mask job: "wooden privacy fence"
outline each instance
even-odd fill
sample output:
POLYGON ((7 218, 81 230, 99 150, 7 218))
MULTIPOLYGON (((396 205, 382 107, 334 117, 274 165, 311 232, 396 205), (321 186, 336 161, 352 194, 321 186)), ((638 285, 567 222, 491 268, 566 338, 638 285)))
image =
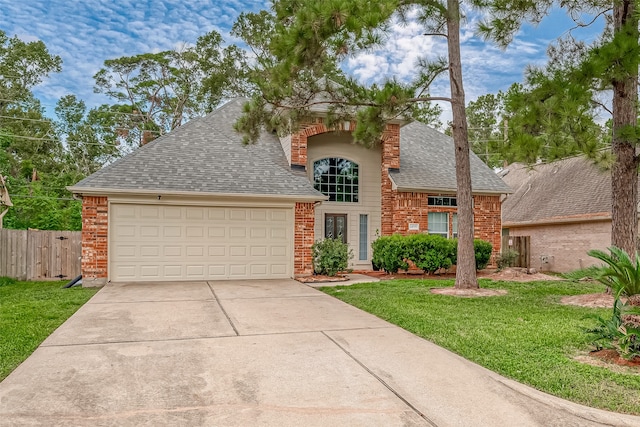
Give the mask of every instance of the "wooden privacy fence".
POLYGON ((6 276, 21 280, 70 280, 81 274, 81 231, 44 231, 0 229, 0 276, 6 276))
POLYGON ((530 268, 530 236, 502 236, 502 249, 503 253, 507 250, 513 250, 517 252, 518 256, 515 260, 514 267, 530 268))

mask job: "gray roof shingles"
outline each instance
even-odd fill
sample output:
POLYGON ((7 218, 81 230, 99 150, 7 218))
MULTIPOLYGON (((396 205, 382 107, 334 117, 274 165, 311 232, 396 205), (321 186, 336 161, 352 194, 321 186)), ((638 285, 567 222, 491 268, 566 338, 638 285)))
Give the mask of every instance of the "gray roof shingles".
POLYGON ((575 157, 550 163, 530 166, 517 163, 505 167, 503 180, 512 188, 513 194, 509 195, 502 205, 503 223, 527 223, 559 220, 567 218, 608 216, 611 211, 611 172, 603 171, 591 161, 583 157, 575 157))
POLYGON ((242 136, 233 130, 233 124, 241 113, 244 100, 236 98, 203 118, 196 119, 157 139, 79 182, 72 188, 78 192, 88 189, 147 190, 171 192, 185 192, 309 197, 323 200, 324 196, 316 191, 305 176, 290 169, 277 136, 264 132, 256 144, 246 146, 242 144, 242 136))
MULTIPOLYGON (((242 112, 244 99, 235 99, 204 117, 196 119, 140 148, 84 179, 71 188, 75 192, 94 190, 185 192, 217 194, 235 194, 302 197, 324 200, 324 196, 315 190, 304 172, 295 171, 290 168, 277 136, 264 131, 256 144, 247 146, 242 145, 242 137, 233 128, 233 124, 242 112)), ((401 128, 401 148, 400 171, 391 171, 392 177, 400 189, 407 189, 456 193, 454 146, 451 138, 421 123, 413 122, 401 128)), ((471 161, 473 192, 508 193, 511 189, 472 152, 471 161)))
MULTIPOLYGON (((453 139, 420 122, 413 122, 401 128, 400 137, 400 170, 391 172, 391 176, 399 189, 421 189, 442 192, 456 193, 455 156, 453 139)), ((510 188, 484 163, 472 152, 470 159, 473 191, 477 193, 492 193, 503 194, 511 192, 510 188)))

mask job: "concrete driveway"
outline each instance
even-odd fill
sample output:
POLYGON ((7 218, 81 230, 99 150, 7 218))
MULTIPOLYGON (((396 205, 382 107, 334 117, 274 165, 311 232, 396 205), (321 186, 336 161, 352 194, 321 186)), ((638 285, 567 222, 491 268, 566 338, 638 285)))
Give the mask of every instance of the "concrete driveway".
POLYGON ((51 336, 0 385, 0 425, 87 426, 439 426, 587 426, 604 425, 640 426, 640 418, 600 411, 563 401, 503 378, 388 323, 293 280, 275 281, 150 283, 110 284, 99 292, 51 336))

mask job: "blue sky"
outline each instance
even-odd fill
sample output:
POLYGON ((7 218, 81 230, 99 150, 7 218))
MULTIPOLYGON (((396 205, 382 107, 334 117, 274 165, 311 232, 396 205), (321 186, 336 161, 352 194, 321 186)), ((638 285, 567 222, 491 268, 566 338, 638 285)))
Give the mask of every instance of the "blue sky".
MULTIPOLYGON (((177 48, 185 44, 194 43, 198 37, 212 30, 218 31, 230 43, 239 42, 229 36, 229 30, 240 12, 256 11, 269 8, 269 2, 256 0, 84 0, 0 0, 0 8, 3 12, 0 28, 10 36, 16 35, 25 41, 42 40, 53 54, 59 55, 63 60, 63 71, 53 75, 33 90, 51 115, 57 99, 67 94, 74 94, 92 106, 109 101, 101 95, 93 93, 93 75, 99 70, 106 59, 177 48)), ((558 12, 547 18, 538 28, 524 27, 506 51, 484 42, 474 34, 475 19, 468 19, 462 30, 464 75, 467 102, 485 94, 507 89, 512 83, 522 81, 523 71, 528 64, 543 64, 548 43, 565 33, 572 25, 564 13, 558 12)), ((345 61, 345 67, 363 82, 369 83, 387 78, 411 79, 413 65, 418 58, 426 53, 433 58, 447 53, 444 41, 422 35, 422 30, 417 23, 405 25, 396 24, 385 45, 373 51, 359 54, 345 61)), ((435 96, 449 96, 448 81, 441 79, 436 81, 431 92, 435 96)), ((593 38, 600 29, 592 29, 576 34, 580 37, 593 38)), ((443 121, 449 120, 449 112, 444 113, 443 121)))

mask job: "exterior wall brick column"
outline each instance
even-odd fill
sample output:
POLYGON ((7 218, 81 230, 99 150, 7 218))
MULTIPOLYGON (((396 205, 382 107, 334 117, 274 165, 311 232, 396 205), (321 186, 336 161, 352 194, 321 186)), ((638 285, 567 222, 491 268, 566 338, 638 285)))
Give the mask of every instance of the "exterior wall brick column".
POLYGON ((82 200, 82 264, 83 286, 101 286, 106 284, 108 276, 108 201, 107 197, 84 196, 82 200))
POLYGON ((295 210, 294 257, 294 277, 313 275, 312 246, 314 242, 315 204, 312 202, 310 203, 296 203, 295 210))
POLYGON ((387 124, 381 140, 382 149, 381 170, 381 236, 387 236, 394 233, 394 213, 396 194, 397 192, 392 189, 392 183, 389 174, 390 169, 400 169, 400 124, 387 124))
POLYGON ((291 164, 306 167, 307 163, 307 148, 308 138, 312 136, 327 132, 329 131, 324 123, 323 124, 322 118, 317 118, 316 123, 308 124, 304 124, 298 132, 291 135, 291 164))
POLYGON ((496 260, 501 251, 501 236, 502 232, 501 213, 501 207, 500 196, 480 196, 476 195, 474 198, 474 237, 488 241, 493 245, 492 258, 489 265, 496 265, 496 260))

